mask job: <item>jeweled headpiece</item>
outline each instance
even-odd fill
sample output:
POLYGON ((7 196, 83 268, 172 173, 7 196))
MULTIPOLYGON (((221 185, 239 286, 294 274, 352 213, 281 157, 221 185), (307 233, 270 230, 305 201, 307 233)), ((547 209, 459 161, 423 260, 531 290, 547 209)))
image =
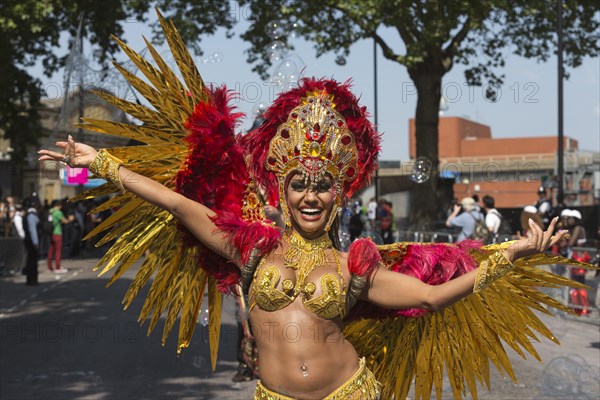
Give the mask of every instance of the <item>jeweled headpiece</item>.
POLYGON ((252 173, 261 186, 265 188, 270 204, 281 204, 284 215, 288 216, 285 187, 289 177, 296 173, 301 174, 309 184, 313 185, 326 176, 330 176, 334 187, 335 205, 326 229, 329 229, 344 196, 349 197, 358 189, 367 183, 376 165, 380 138, 367 117, 366 108, 358 106, 358 100, 349 90, 349 82, 342 84, 332 80, 319 79, 302 79, 298 87, 282 93, 264 113, 265 122, 244 139, 252 159, 251 166, 252 173))

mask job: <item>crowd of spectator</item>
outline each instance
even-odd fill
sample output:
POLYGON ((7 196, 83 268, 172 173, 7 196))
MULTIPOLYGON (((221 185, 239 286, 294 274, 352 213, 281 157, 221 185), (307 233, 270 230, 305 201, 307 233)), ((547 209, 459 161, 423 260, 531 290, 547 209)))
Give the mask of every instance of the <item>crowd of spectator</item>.
POLYGON ((365 207, 360 199, 352 201, 343 211, 344 218, 342 218, 342 231, 348 234, 348 245, 359 237, 370 236, 377 244, 392 244, 395 240, 396 225, 392 208, 394 204, 384 199, 380 199, 378 203, 373 197, 365 207))
POLYGON ((27 261, 23 260, 22 265, 8 265, 0 263, 1 273, 17 272, 21 270, 27 277, 28 284, 37 284, 37 274, 33 275, 33 258, 37 269, 37 261, 47 259, 47 269, 55 273, 63 273, 67 271, 61 267, 61 259, 94 256, 99 255, 94 246, 98 239, 84 242, 83 237, 112 214, 112 210, 90 213, 93 209, 103 201, 97 200, 83 201, 71 203, 66 199, 50 201, 42 201, 35 195, 22 200, 10 195, 0 201, 0 240, 19 240, 27 255, 27 261))

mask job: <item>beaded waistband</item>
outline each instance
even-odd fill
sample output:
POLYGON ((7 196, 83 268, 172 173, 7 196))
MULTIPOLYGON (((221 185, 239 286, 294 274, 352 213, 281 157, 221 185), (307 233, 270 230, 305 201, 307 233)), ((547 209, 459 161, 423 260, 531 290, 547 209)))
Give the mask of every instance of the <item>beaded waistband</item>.
MULTIPOLYGON (((375 378, 372 372, 366 367, 364 358, 361 358, 359 368, 355 374, 343 384, 333 392, 326 396, 323 400, 340 400, 344 399, 357 400, 377 400, 380 392, 381 384, 375 378)), ((272 391, 266 388, 259 380, 254 395, 254 400, 292 400, 295 399, 272 391)))

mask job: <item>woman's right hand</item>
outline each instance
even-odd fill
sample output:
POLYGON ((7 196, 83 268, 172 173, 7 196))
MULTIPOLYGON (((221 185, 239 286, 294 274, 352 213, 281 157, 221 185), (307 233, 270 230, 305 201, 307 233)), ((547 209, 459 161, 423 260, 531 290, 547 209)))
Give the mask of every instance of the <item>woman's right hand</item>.
POLYGON ((60 153, 47 150, 42 150, 38 151, 40 161, 49 160, 64 162, 71 167, 86 168, 93 162, 97 154, 96 150, 90 146, 80 143, 75 143, 74 139, 69 134, 67 142, 62 141, 56 143, 57 146, 64 149, 64 153, 60 153))

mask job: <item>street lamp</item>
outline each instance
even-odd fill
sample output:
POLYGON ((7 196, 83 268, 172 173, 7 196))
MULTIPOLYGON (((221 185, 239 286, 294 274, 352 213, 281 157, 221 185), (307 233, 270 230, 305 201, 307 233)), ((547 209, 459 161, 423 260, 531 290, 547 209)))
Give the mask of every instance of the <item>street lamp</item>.
MULTIPOLYGON (((373 39, 373 58, 374 80, 374 106, 373 111, 375 128, 378 129, 378 91, 377 68, 377 44, 375 39, 373 39)), ((375 171, 375 198, 378 204, 379 202, 379 196, 380 192, 379 187, 379 164, 375 171)))
POLYGON ((563 144, 564 140, 563 125, 563 77, 564 73, 563 66, 563 42, 562 19, 563 0, 558 0, 557 11, 557 41, 558 63, 558 147, 557 151, 558 165, 558 186, 557 203, 562 206, 564 199, 564 155, 563 144))

